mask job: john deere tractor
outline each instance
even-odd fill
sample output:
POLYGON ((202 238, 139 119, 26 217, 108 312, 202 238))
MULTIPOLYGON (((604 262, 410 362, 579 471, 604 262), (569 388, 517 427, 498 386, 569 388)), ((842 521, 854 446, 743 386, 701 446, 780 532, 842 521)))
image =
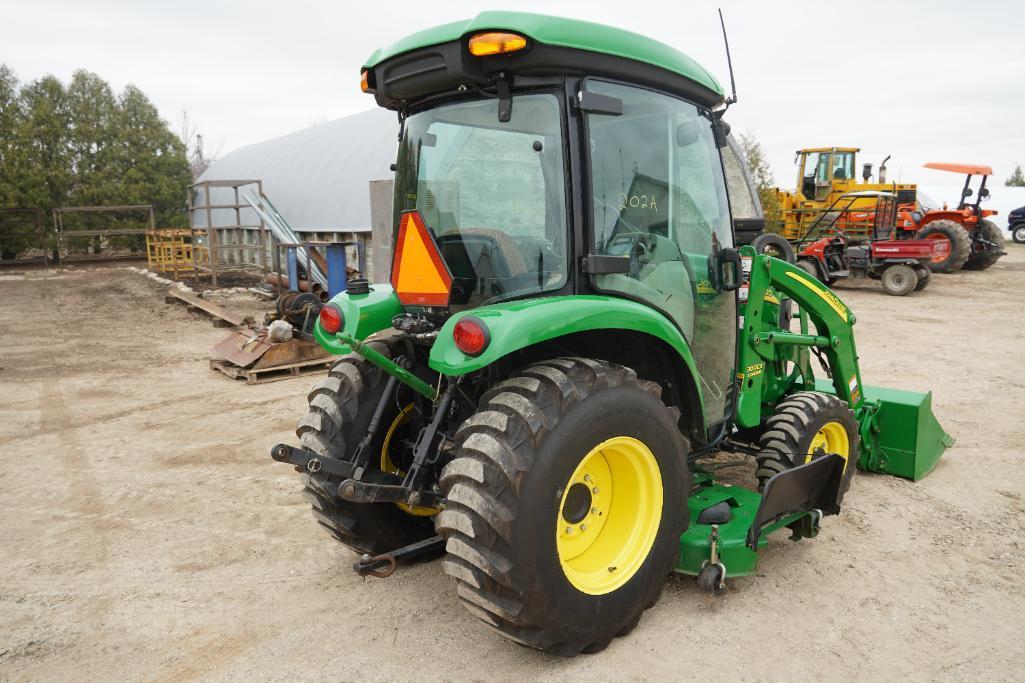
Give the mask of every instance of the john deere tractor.
POLYGON ((339 360, 309 394, 309 411, 298 423, 299 446, 278 444, 271 455, 298 468, 316 520, 336 539, 359 554, 354 566, 361 575, 387 576, 400 562, 439 554, 462 605, 505 637, 561 656, 597 651, 635 627, 672 572, 696 576, 701 587, 718 594, 729 578, 753 574, 770 532, 787 528, 794 540, 816 536, 825 517, 837 514, 858 468, 918 479, 929 473, 950 441, 931 412, 931 395, 865 386, 859 372, 851 309, 808 273, 745 246, 736 250, 721 156, 727 129, 722 117, 727 101, 718 82, 694 61, 666 45, 612 27, 530 14, 488 12, 416 34, 373 54, 362 71, 362 88, 398 115, 400 133, 395 175, 394 250, 389 285, 354 281, 322 309, 313 334, 339 360), (717 483, 716 467, 739 458, 751 461, 749 487, 717 483))

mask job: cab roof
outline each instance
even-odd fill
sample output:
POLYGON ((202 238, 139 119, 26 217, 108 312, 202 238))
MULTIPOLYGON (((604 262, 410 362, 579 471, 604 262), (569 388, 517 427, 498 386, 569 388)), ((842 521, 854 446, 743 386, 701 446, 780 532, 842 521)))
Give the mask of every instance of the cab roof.
POLYGON ((993 175, 993 169, 989 166, 972 164, 941 162, 929 162, 924 164, 925 169, 926 168, 963 174, 988 176, 993 175))
POLYGON ((840 152, 859 152, 861 148, 849 147, 818 147, 816 148, 804 148, 797 151, 798 154, 810 153, 829 152, 837 151, 840 152))
POLYGON ((724 93, 721 86, 713 76, 690 57, 663 43, 632 32, 601 24, 539 14, 501 11, 486 11, 469 20, 452 22, 412 34, 385 48, 376 50, 367 60, 364 67, 371 68, 398 55, 432 45, 458 40, 467 35, 488 30, 503 30, 522 34, 530 39, 547 45, 596 52, 646 63, 669 71, 693 81, 722 97, 724 93))

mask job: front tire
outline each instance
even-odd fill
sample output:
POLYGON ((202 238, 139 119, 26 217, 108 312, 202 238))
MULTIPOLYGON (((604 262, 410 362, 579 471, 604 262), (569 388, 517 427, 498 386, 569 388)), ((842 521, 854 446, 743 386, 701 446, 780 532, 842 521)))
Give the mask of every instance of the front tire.
POLYGON ((1021 223, 1017 223, 1011 227, 1011 232, 1013 241, 1021 244, 1025 244, 1025 222, 1021 223))
POLYGON ((760 439, 756 473, 761 491, 770 478, 783 471, 808 462, 824 453, 838 453, 845 461, 844 477, 840 488, 841 497, 849 488, 859 455, 860 436, 854 414, 846 403, 833 395, 814 391, 803 391, 791 395, 778 405, 774 414, 766 423, 766 429, 760 439))
POLYGON ((915 270, 912 266, 903 264, 895 264, 886 267, 883 271, 881 277, 881 284, 885 293, 894 296, 904 296, 916 290, 918 283, 918 277, 915 270))
POLYGON ((468 419, 456 434, 456 456, 442 472, 440 486, 449 503, 437 520, 437 531, 448 540, 444 570, 457 581, 457 592, 464 607, 504 636, 522 644, 565 656, 601 650, 616 636, 630 632, 645 609, 655 603, 679 552, 679 535, 686 529, 690 475, 686 460, 689 445, 677 426, 678 412, 662 404, 660 385, 640 379, 628 368, 592 359, 561 358, 534 364, 492 389, 484 398, 481 411, 468 419))

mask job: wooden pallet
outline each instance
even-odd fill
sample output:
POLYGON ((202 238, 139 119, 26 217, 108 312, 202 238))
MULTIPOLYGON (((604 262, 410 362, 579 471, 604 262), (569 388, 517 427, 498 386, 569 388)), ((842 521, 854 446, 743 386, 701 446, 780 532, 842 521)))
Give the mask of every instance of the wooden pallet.
POLYGON ((192 293, 185 292, 176 287, 171 287, 165 297, 165 303, 171 303, 177 300, 206 313, 213 317, 215 321, 221 321, 230 326, 239 327, 254 322, 252 317, 208 301, 192 293))
POLYGON ((217 359, 210 359, 210 368, 218 371, 234 379, 245 379, 247 384, 251 385, 283 380, 302 376, 322 373, 327 371, 334 359, 331 355, 327 357, 304 361, 287 365, 268 367, 260 369, 249 369, 240 367, 229 362, 217 359))

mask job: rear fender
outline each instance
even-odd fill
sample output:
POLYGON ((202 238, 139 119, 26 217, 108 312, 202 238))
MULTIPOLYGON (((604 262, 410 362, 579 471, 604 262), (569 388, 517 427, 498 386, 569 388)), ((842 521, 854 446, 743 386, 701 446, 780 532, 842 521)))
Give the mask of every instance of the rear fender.
POLYGON ((962 225, 974 219, 969 210, 934 210, 925 214, 922 220, 917 226, 918 229, 922 229, 931 223, 940 220, 949 220, 962 225))
MULTIPOLYGON (((573 295, 529 299, 496 304, 458 313, 447 320, 431 350, 429 364, 432 369, 450 376, 463 375, 483 368, 514 352, 543 342, 574 333, 605 329, 631 330, 651 335, 667 343, 677 354, 693 377, 699 377, 689 343, 667 317, 649 306, 623 298, 598 295, 573 295), (453 329, 460 319, 469 315, 477 316, 489 329, 491 341, 482 354, 473 358, 459 350, 453 340, 453 329)), ((697 386, 698 397, 704 405, 701 387, 697 386)))

